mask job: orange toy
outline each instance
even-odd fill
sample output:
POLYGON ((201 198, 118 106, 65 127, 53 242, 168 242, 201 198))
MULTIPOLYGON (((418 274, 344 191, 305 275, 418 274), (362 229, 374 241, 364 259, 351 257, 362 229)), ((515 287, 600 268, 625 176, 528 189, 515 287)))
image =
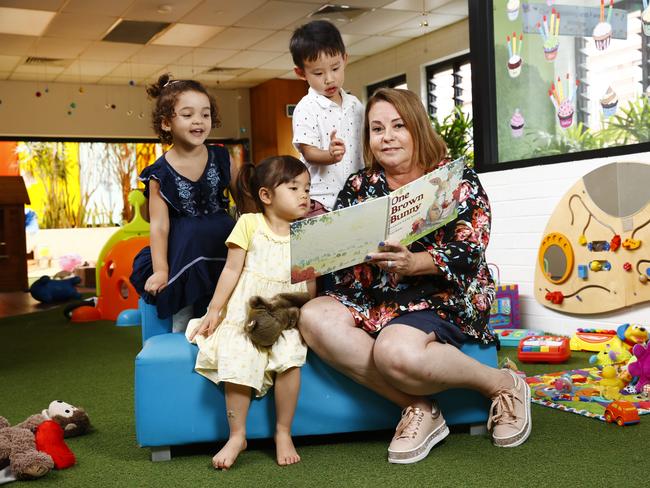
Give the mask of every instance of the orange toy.
POLYGON ((102 319, 107 320, 116 320, 119 314, 126 309, 138 309, 138 294, 129 281, 129 277, 132 271, 133 259, 140 250, 149 244, 149 236, 137 236, 115 243, 105 256, 102 267, 99 271, 99 288, 101 292, 95 307, 80 307, 74 310, 71 317, 73 322, 84 322, 102 319))

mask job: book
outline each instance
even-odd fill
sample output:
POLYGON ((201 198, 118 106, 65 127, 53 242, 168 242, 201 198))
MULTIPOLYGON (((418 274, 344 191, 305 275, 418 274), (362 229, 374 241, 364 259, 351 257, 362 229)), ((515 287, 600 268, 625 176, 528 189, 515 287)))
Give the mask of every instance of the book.
POLYGON ((293 284, 361 263, 369 253, 377 252, 378 243, 383 241, 398 242, 406 246, 457 218, 458 202, 465 160, 459 158, 401 187, 385 196, 368 200, 362 203, 291 223, 290 229, 291 275, 293 284))

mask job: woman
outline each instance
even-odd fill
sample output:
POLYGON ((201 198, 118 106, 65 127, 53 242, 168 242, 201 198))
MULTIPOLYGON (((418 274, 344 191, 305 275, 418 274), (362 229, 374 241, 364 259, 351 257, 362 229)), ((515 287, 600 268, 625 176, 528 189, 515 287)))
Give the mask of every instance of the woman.
MULTIPOLYGON (((495 446, 514 447, 524 442, 531 431, 529 390, 525 382, 511 371, 491 368, 462 353, 459 348, 467 341, 493 342, 495 338, 487 326, 490 304, 494 296, 494 285, 487 268, 484 254, 489 238, 490 211, 487 197, 474 171, 465 168, 457 219, 406 247, 394 242, 379 243, 378 252, 369 255, 364 263, 334 274, 335 285, 324 295, 311 301, 301 309, 300 330, 306 342, 319 356, 346 375, 392 401, 404 409, 388 452, 389 462, 412 463, 423 459, 435 445, 448 435, 449 430, 440 411, 429 395, 450 388, 471 388, 493 400, 488 424, 495 446)), ((365 111, 364 154, 368 168, 351 176, 338 196, 337 208, 354 205, 368 199, 385 195, 445 163, 446 147, 434 130, 419 98, 408 90, 380 89, 369 100, 365 111)))

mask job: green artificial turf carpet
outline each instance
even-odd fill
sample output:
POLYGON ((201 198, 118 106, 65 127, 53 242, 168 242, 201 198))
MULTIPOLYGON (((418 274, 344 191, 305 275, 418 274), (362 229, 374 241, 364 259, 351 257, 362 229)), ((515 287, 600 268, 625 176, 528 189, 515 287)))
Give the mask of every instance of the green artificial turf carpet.
MULTIPOLYGON (((57 309, 0 320, 0 413, 14 423, 42 410, 55 398, 86 408, 95 429, 87 435, 65 440, 77 458, 77 464, 70 469, 52 472, 29 485, 35 487, 201 487, 205 486, 270 487, 281 486, 382 487, 537 487, 546 485, 580 487, 645 486, 650 433, 650 418, 643 417, 640 424, 624 428, 536 405, 532 405, 533 421, 532 435, 524 445, 511 449, 494 448, 487 436, 472 436, 458 428, 422 462, 406 466, 389 465, 385 452, 393 432, 358 433, 339 436, 300 438, 295 440, 303 461, 295 466, 280 467, 275 464, 273 445, 268 441, 253 441, 228 473, 211 469, 210 460, 218 445, 203 445, 172 449, 171 462, 153 463, 149 461, 149 450, 138 448, 135 437, 133 402, 134 358, 140 348, 140 331, 138 327, 119 328, 106 321, 83 324, 68 322, 57 309)), ((522 365, 529 375, 587 366, 589 354, 574 354, 570 361, 561 365, 522 365)), ((505 349, 499 354, 516 360, 515 349, 505 349)))

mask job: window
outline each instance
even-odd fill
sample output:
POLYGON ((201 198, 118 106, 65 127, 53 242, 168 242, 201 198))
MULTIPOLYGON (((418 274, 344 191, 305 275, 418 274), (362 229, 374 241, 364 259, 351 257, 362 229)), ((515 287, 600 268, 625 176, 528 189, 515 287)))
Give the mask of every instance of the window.
MULTIPOLYGON (((580 81, 578 112, 578 120, 591 130, 601 130, 607 126, 608 121, 602 106, 601 101, 606 99, 612 92, 610 88, 614 87, 618 102, 616 107, 610 109, 610 113, 616 113, 618 107, 625 107, 635 100, 644 87, 643 58, 647 59, 648 49, 647 37, 640 50, 638 40, 642 38, 639 2, 636 8, 632 8, 627 15, 627 39, 613 40, 608 50, 599 51, 589 38, 584 37, 577 41, 576 55, 577 77, 580 81)), ((630 2, 620 2, 614 5, 619 8, 630 2)), ((647 86, 647 74, 645 78, 647 86)))
MULTIPOLYGON (((127 199, 130 189, 138 186, 137 175, 148 165, 154 162, 165 151, 163 145, 156 141, 116 140, 92 140, 36 138, 31 140, 12 140, 8 138, 0 138, 0 145, 15 155, 18 163, 13 174, 22 176, 25 181, 30 200, 29 208, 36 213, 40 229, 117 225, 130 220, 132 216, 132 208, 127 199)), ((227 148, 235 165, 239 167, 248 159, 248 139, 213 141, 227 148)), ((2 237, 0 217, 0 243, 2 237)))
POLYGON ((470 24, 470 48, 474 81, 474 115, 476 168, 486 171, 650 151, 650 24, 641 22, 650 18, 650 6, 648 0, 572 0, 537 2, 518 2, 506 0, 469 0, 470 24))
POLYGON ((429 114, 440 122, 452 112, 455 106, 459 106, 463 112, 470 116, 472 115, 471 63, 469 55, 464 55, 426 67, 427 89, 427 107, 429 114))
POLYGON ((367 86, 366 87, 367 98, 370 98, 375 91, 380 88, 386 88, 407 89, 406 75, 404 74, 367 86))

